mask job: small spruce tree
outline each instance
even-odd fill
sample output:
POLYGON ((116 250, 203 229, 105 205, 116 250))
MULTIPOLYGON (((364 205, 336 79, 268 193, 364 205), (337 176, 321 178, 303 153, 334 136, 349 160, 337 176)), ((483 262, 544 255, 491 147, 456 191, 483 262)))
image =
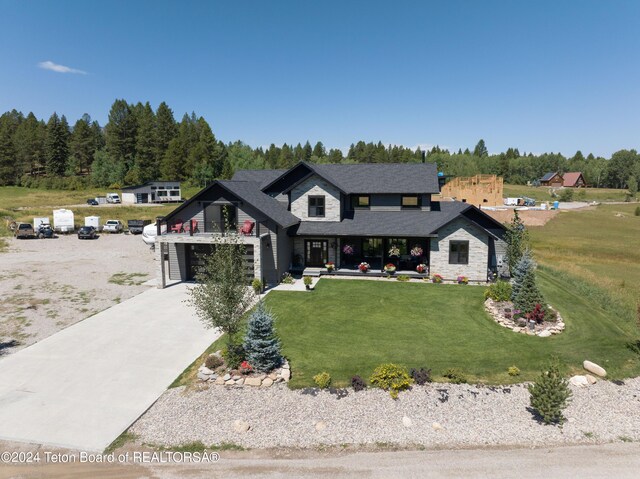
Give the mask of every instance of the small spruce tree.
POLYGON ((565 420, 563 412, 566 407, 571 396, 571 392, 568 387, 568 381, 561 376, 558 359, 552 359, 547 370, 543 370, 541 374, 535 382, 528 387, 530 394, 530 405, 537 413, 545 424, 562 424, 565 420))
POLYGON ((523 222, 519 216, 518 211, 514 209, 514 216, 506 231, 505 240, 507 244, 506 251, 506 256, 510 274, 514 275, 514 271, 524 252, 528 247, 529 241, 528 232, 523 222))
POLYGON ((529 313, 534 310, 537 304, 544 306, 544 300, 542 294, 539 289, 536 282, 535 271, 532 269, 526 272, 519 286, 519 289, 513 301, 515 309, 518 309, 524 313, 529 313))
POLYGON ((532 256, 531 251, 527 248, 523 253, 521 257, 513 271, 512 278, 512 290, 511 297, 512 301, 515 299, 520 289, 523 280, 525 276, 530 270, 535 270, 536 264, 532 256))
POLYGON ((262 372, 268 372, 280 366, 283 361, 280 342, 275 333, 273 322, 274 322, 272 313, 266 309, 261 300, 254 311, 249 318, 247 332, 245 337, 244 346, 246 353, 246 358, 255 370, 262 372))

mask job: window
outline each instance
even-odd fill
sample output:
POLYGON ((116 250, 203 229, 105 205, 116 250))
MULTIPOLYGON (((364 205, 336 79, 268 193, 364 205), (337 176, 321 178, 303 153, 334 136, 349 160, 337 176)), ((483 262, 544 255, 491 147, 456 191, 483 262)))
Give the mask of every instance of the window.
POLYGON ((151 190, 155 190, 158 188, 155 186, 151 186, 151 190))
POLYGON ((389 251, 393 247, 398 248, 400 256, 404 256, 408 254, 407 242, 407 238, 389 238, 387 244, 389 251))
POLYGON ((449 264, 468 264, 469 241, 449 241, 449 264))
POLYGON ((401 202, 401 206, 404 208, 416 208, 420 207, 420 197, 417 195, 403 195, 402 198, 401 202))
POLYGON ((159 190, 163 190, 166 188, 163 186, 158 186, 157 189, 159 190))
POLYGON ((170 196, 174 196, 175 197, 180 196, 180 192, 174 190, 169 192, 170 196))
POLYGON ((308 196, 308 217, 325 217, 325 196, 308 196))
POLYGON ((370 197, 367 195, 357 195, 352 197, 352 208, 369 208, 370 204, 370 197))
POLYGON ((163 197, 167 196, 167 191, 158 191, 157 194, 158 197, 163 197))

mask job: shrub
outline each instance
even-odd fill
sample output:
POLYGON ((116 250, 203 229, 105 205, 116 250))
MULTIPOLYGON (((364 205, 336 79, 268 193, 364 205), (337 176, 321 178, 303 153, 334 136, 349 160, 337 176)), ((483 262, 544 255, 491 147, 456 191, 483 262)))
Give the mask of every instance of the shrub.
POLYGON ((252 287, 256 295, 258 295, 262 292, 263 288, 263 284, 261 280, 257 278, 254 278, 252 282, 252 287))
POLYGON ((291 275, 290 273, 286 272, 282 275, 281 283, 284 284, 292 284, 294 283, 294 279, 291 275))
POLYGON ((505 281, 498 281, 492 284, 485 290, 484 295, 485 299, 489 298, 495 301, 499 302, 508 301, 511 299, 512 287, 510 283, 505 281))
POLYGON ((535 382, 528 387, 530 394, 530 405, 537 413, 545 424, 561 424, 565 419, 563 413, 571 396, 571 392, 568 386, 568 381, 560 375, 558 359, 552 359, 547 370, 543 370, 541 374, 535 382))
POLYGON ((443 282, 443 278, 442 276, 438 274, 434 274, 431 279, 433 283, 439 284, 443 282))
POLYGON ((356 375, 352 377, 351 381, 351 385, 356 392, 366 389, 366 384, 364 380, 358 375, 356 375))
POLYGON ((636 216, 640 216, 640 206, 637 206, 634 212, 635 217, 636 216))
POLYGON ((326 372, 323 372, 312 377, 315 383, 320 389, 324 389, 328 388, 331 382, 331 378, 330 374, 326 372))
POLYGON ((547 322, 556 322, 558 318, 558 312, 552 309, 548 308, 546 309, 545 310, 544 321, 547 322))
POLYGON ((450 383, 457 384, 461 384, 469 382, 466 377, 462 371, 456 368, 448 368, 443 375, 443 376, 448 379, 450 383))
POLYGON ((398 280, 396 281, 406 282, 410 280, 410 277, 407 275, 398 275, 396 279, 398 280))
POLYGON ((527 318, 531 321, 535 321, 538 325, 544 321, 545 317, 545 311, 541 305, 541 304, 537 303, 532 311, 531 311, 527 314, 527 318))
POLYGON ((309 286, 311 286, 312 282, 312 278, 309 276, 304 276, 303 281, 304 285, 308 287, 309 286))
POLYGON ((559 197, 560 201, 567 202, 571 202, 573 199, 573 189, 569 188, 565 188, 560 192, 559 197))
POLYGON ((261 300, 255 309, 250 315, 247 326, 247 331, 244 342, 244 349, 246 352, 246 358, 257 371, 264 372, 268 372, 278 367, 282 364, 283 360, 281 353, 280 341, 275 332, 273 315, 265 308, 264 304, 261 300))
POLYGON ((245 358, 245 351, 243 345, 238 343, 230 343, 227 348, 223 350, 222 354, 229 368, 233 369, 237 369, 242 362, 245 358))
POLYGON ((206 358, 205 362, 205 366, 210 369, 213 370, 223 365, 223 359, 215 355, 211 355, 206 358))
POLYGON ((468 277, 460 275, 460 276, 457 277, 457 280, 458 284, 468 284, 469 280, 468 277))
POLYGON ((370 378, 370 383, 375 386, 379 387, 384 390, 388 390, 392 398, 397 399, 399 391, 407 389, 410 387, 413 381, 406 369, 398 365, 391 363, 387 364, 383 364, 377 367, 370 378))
POLYGON ((521 373, 520 372, 519 368, 514 365, 508 368, 508 374, 511 376, 517 376, 521 373))
POLYGON ((431 369, 426 370, 423 368, 418 369, 412 368, 410 371, 410 375, 416 384, 421 385, 431 382, 431 369))

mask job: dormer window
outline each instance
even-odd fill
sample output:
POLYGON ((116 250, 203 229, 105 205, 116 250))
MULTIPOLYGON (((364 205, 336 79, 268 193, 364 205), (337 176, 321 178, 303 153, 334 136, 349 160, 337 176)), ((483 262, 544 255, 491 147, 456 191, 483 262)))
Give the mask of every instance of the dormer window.
POLYGON ((308 217, 325 217, 325 196, 308 196, 308 217))
POLYGON ((420 199, 419 195, 403 195, 401 200, 401 204, 402 208, 419 208, 421 205, 420 199))
POLYGON ((370 206, 370 196, 368 195, 356 195, 352 197, 352 207, 353 209, 358 208, 369 208, 370 206))

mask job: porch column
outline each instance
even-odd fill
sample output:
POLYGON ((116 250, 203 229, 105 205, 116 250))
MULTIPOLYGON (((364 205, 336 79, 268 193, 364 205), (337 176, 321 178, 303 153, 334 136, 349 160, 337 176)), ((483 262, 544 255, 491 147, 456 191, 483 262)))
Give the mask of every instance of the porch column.
POLYGON ((155 248, 155 259, 157 263, 156 268, 158 280, 157 289, 164 289, 166 286, 165 272, 164 251, 164 243, 159 241, 157 237, 155 248))

